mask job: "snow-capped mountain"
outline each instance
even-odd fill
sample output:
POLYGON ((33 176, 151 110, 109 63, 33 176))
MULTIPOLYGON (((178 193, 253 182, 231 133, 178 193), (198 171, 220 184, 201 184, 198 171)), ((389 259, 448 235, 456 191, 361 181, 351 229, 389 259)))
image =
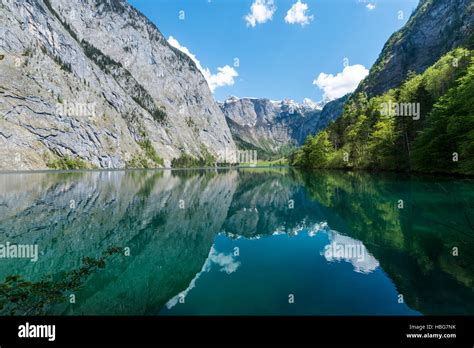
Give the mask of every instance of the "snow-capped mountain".
POLYGON ((263 98, 254 98, 250 97, 240 98, 232 96, 219 104, 226 118, 234 140, 239 147, 261 150, 264 155, 276 154, 285 148, 302 144, 308 135, 316 133, 339 115, 342 110, 342 103, 338 100, 328 103, 327 101, 315 102, 307 98, 302 103, 298 103, 291 99, 285 99, 276 101, 263 98))

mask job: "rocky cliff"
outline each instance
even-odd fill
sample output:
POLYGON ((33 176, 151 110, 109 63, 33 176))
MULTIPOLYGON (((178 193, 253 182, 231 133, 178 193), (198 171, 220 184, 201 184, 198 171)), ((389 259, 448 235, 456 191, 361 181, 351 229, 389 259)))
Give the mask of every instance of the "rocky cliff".
MULTIPOLYGON (((465 44, 469 39, 472 43, 474 16, 474 6, 471 0, 421 0, 418 6, 404 27, 392 35, 385 45, 378 59, 372 67, 368 76, 360 85, 357 92, 365 91, 370 95, 380 95, 392 88, 399 86, 406 78, 410 71, 420 73, 433 64, 443 55, 452 49, 465 44)), ((408 14, 398 13, 401 18, 408 14)))
POLYGON ((143 167, 167 165, 171 159, 185 152, 196 156, 217 155, 226 149, 232 151, 235 146, 223 114, 214 100, 205 79, 188 56, 170 46, 157 28, 144 16, 122 0, 88 0, 73 2, 62 0, 36 0, 14 1, 1 0, 0 8, 0 169, 23 170, 78 166, 106 168, 143 167))
POLYGON ((281 101, 273 101, 262 98, 242 98, 232 97, 219 104, 226 118, 234 139, 239 147, 246 149, 259 149, 263 155, 268 155, 281 153, 293 146, 301 145, 309 134, 316 133, 341 114, 342 106, 347 99, 347 96, 328 103, 314 103, 307 100, 302 104, 297 103, 288 99, 281 101))

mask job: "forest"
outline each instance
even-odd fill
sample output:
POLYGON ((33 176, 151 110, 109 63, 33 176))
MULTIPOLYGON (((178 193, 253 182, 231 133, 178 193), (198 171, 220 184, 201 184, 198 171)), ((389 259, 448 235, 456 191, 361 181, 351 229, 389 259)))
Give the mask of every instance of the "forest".
POLYGON ((464 48, 456 48, 441 57, 437 62, 420 74, 409 72, 405 81, 398 87, 378 96, 368 96, 364 93, 355 93, 345 105, 341 116, 320 133, 308 137, 303 145, 290 156, 290 163, 295 167, 311 168, 356 169, 404 171, 474 175, 474 92, 474 58, 470 49, 464 48))

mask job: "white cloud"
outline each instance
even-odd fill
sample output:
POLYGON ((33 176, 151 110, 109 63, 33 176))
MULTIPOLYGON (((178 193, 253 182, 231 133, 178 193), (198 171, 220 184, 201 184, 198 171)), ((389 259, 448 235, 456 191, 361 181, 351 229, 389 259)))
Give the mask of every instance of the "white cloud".
POLYGON ((305 13, 308 9, 308 5, 306 3, 302 3, 301 0, 299 0, 288 10, 287 14, 284 19, 286 23, 293 24, 299 24, 303 26, 307 25, 308 24, 313 20, 314 16, 310 15, 309 16, 305 13))
POLYGON ((221 67, 217 68, 218 72, 216 74, 212 74, 209 68, 204 68, 199 61, 195 55, 190 52, 188 48, 183 46, 171 35, 168 39, 168 43, 172 46, 178 49, 182 52, 189 56, 193 62, 194 62, 205 78, 212 93, 216 88, 224 86, 229 86, 234 84, 234 78, 238 76, 238 72, 233 68, 228 65, 221 67))
POLYGON ((362 273, 370 273, 376 270, 379 266, 378 260, 372 255, 368 251, 365 246, 361 241, 353 239, 347 236, 342 235, 335 231, 330 231, 328 235, 331 244, 326 245, 322 254, 328 262, 342 262, 340 261, 350 262, 353 266, 355 272, 362 273))
POLYGON ((195 275, 186 289, 178 294, 172 298, 166 303, 166 307, 170 309, 176 305, 180 300, 186 298, 191 290, 196 287, 196 283, 203 274, 210 271, 214 263, 220 267, 220 272, 224 272, 230 274, 236 272, 242 263, 235 258, 231 252, 230 254, 218 253, 213 244, 209 253, 208 257, 204 263, 200 272, 195 275))
POLYGON ((181 46, 181 44, 172 36, 171 35, 168 39, 168 43, 172 46, 178 49, 182 52, 188 55, 194 62, 198 68, 199 70, 203 71, 203 69, 199 61, 194 54, 191 53, 187 47, 181 46))
POLYGON ((372 0, 358 0, 359 3, 361 3, 365 4, 365 7, 370 11, 374 10, 376 7, 376 2, 372 0))
POLYGON ((346 66, 341 73, 336 75, 330 74, 320 73, 318 77, 313 81, 313 85, 317 86, 324 91, 324 99, 328 99, 331 100, 336 99, 354 91, 357 87, 360 81, 364 79, 368 75, 369 71, 363 65, 358 64, 350 66, 346 66))
POLYGON ((371 10, 375 9, 376 5, 372 3, 367 3, 366 8, 371 11, 371 10))
POLYGON ((240 262, 235 259, 234 255, 230 253, 231 254, 218 253, 213 247, 209 256, 210 261, 219 266, 221 272, 225 272, 228 274, 234 273, 238 269, 241 264, 240 262))
POLYGON ((225 67, 218 67, 218 74, 211 74, 209 70, 210 69, 206 69, 204 73, 203 73, 207 81, 212 92, 219 87, 225 86, 229 86, 234 84, 234 78, 238 76, 238 74, 236 70, 228 65, 223 66, 225 67))
POLYGON ((264 23, 272 19, 273 15, 276 11, 276 7, 274 4, 273 0, 255 0, 251 6, 250 13, 244 17, 247 23, 247 26, 255 27, 258 24, 264 23))

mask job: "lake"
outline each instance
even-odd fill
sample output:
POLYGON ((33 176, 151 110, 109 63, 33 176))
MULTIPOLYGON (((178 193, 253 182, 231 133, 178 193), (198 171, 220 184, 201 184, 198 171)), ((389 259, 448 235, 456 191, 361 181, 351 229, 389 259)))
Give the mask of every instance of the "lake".
POLYGON ((378 173, 323 171, 302 171, 286 168, 243 168, 211 170, 162 170, 0 174, 0 315, 384 315, 474 315, 474 181, 469 179, 378 173))

